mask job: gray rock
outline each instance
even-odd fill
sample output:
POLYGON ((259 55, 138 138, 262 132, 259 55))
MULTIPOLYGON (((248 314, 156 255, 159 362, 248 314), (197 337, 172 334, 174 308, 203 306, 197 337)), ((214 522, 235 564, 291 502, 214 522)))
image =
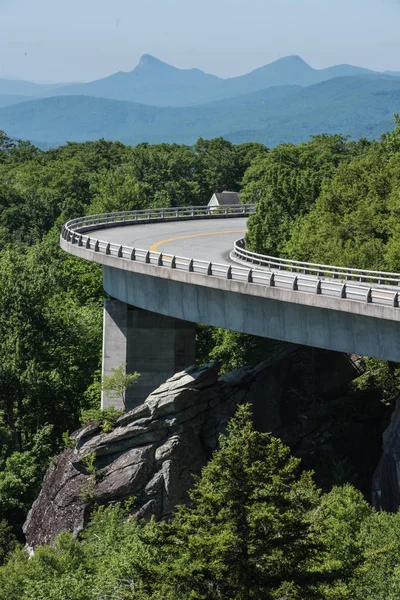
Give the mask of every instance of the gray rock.
POLYGON ((146 404, 142 404, 123 415, 117 420, 117 425, 124 426, 132 421, 138 421, 139 419, 143 419, 151 417, 151 412, 149 408, 146 404))
POLYGON ((375 508, 380 511, 383 510, 396 513, 400 505, 400 399, 398 399, 391 420, 390 424, 383 435, 383 450, 381 458, 374 474, 372 485, 372 501, 375 508))
POLYGON ((51 465, 46 474, 40 494, 28 514, 24 527, 27 540, 31 539, 33 543, 27 545, 34 547, 40 544, 51 544, 56 536, 63 531, 71 531, 77 536, 85 525, 87 518, 86 511, 87 505, 82 496, 82 491, 87 480, 87 476, 74 468, 71 461, 72 451, 67 449, 58 459, 57 463, 51 465))
POLYGON ((73 440, 79 441, 92 436, 100 431, 101 431, 101 421, 94 421, 76 431, 71 434, 70 439, 73 440))
POLYGON ((144 493, 150 497, 156 494, 163 488, 164 484, 164 479, 162 471, 158 472, 157 472, 144 488, 144 493))
POLYGON ((144 461, 140 462, 135 461, 129 462, 123 467, 115 468, 114 464, 110 466, 107 473, 100 477, 95 486, 93 493, 94 497, 98 503, 103 504, 109 501, 121 500, 135 495, 142 492, 146 485, 149 477, 152 471, 152 463, 144 461))
POLYGON ((134 517, 138 519, 146 519, 152 516, 156 516, 156 519, 160 519, 162 515, 162 504, 158 498, 153 498, 144 504, 138 511, 134 513, 134 517))
POLYGON ((163 461, 171 458, 174 454, 180 442, 180 437, 177 435, 171 437, 161 446, 156 450, 155 455, 155 461, 163 461))
MULTIPOLYGON (((262 430, 279 431, 284 422, 284 410, 289 380, 287 375, 294 371, 297 378, 297 354, 305 350, 292 346, 255 368, 245 368, 218 379, 218 366, 213 364, 198 368, 192 367, 175 375, 151 394, 142 405, 119 418, 115 428, 109 433, 101 432, 99 424, 94 423, 77 431, 72 437, 80 442, 78 446, 61 454, 46 474, 40 494, 29 512, 24 528, 27 544, 33 548, 39 544, 52 543, 60 531, 70 531, 77 535, 86 525, 94 502, 105 504, 136 496, 135 517, 147 518, 153 514, 157 519, 170 517, 176 506, 188 501, 188 491, 193 483, 193 476, 198 475, 217 446, 219 436, 240 404, 246 402, 253 403, 256 426, 262 430), (95 458, 95 470, 90 473, 85 465, 85 458, 92 454, 95 458)), ((290 425, 294 446, 303 437, 308 421, 302 420, 301 428, 290 425)), ((346 366, 346 377, 350 381, 357 369, 346 366)), ((321 378, 323 389, 334 387, 321 378)), ((338 353, 330 353, 329 356, 341 357, 338 353)), ((302 394, 294 394, 296 400, 302 394)))

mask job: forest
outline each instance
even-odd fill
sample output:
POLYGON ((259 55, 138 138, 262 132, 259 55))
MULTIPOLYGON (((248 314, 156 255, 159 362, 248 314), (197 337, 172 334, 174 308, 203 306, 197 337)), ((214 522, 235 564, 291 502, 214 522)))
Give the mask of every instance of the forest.
MULTIPOLYGON (((23 545, 22 525, 51 461, 68 443, 68 436, 99 408, 103 292, 99 267, 68 255, 59 249, 59 235, 64 221, 81 215, 140 208, 207 204, 214 191, 240 190, 242 203, 256 202, 256 213, 250 217, 246 244, 251 250, 297 259, 361 268, 400 272, 400 118, 395 116, 395 129, 377 141, 351 141, 340 135, 318 135, 299 145, 285 144, 272 149, 256 143, 233 144, 221 138, 210 140, 199 139, 194 146, 170 144, 128 146, 106 141, 71 143, 47 151, 0 133, 0 421, 0 600, 67 600, 258 599, 394 600, 400 598, 400 514, 375 513, 365 496, 350 482, 333 483, 322 490, 281 441, 253 429, 250 407, 240 407, 217 451, 192 489, 190 507, 179 507, 170 523, 142 522, 129 517, 133 502, 94 509, 90 525, 78 539, 63 533, 53 547, 41 547, 30 558, 23 545)), ((198 326, 198 362, 219 361, 224 372, 261 361, 272 350, 269 342, 231 332, 198 326)), ((384 402, 393 405, 399 392, 400 366, 366 358, 368 369, 360 385, 378 390, 384 402)))

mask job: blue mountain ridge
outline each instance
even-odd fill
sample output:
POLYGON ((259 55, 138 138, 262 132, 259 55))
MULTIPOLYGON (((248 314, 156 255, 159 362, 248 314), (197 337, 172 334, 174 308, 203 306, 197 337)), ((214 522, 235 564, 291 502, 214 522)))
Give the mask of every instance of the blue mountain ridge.
POLYGON ((151 143, 170 142, 193 144, 199 136, 211 138, 221 135, 235 142, 258 141, 270 146, 285 142, 301 142, 318 133, 340 133, 354 137, 374 138, 393 127, 393 113, 400 112, 400 78, 375 74, 333 78, 307 87, 295 85, 276 86, 239 96, 194 107, 156 107, 131 102, 86 96, 60 96, 29 101, 0 109, 0 128, 12 136, 57 145, 69 141, 95 140, 101 137, 133 144, 146 141, 151 143))
POLYGON ((291 85, 308 86, 337 77, 360 75, 383 75, 370 70, 350 65, 338 65, 323 69, 314 69, 298 56, 288 56, 256 69, 244 75, 225 79, 205 73, 199 69, 180 69, 170 65, 150 55, 144 54, 137 65, 131 72, 118 72, 106 77, 87 83, 47 86, 11 81, 8 88, 4 79, 0 81, 0 94, 19 94, 38 97, 44 97, 74 95, 86 95, 118 100, 123 100, 156 106, 191 106, 234 97, 274 86, 291 85))

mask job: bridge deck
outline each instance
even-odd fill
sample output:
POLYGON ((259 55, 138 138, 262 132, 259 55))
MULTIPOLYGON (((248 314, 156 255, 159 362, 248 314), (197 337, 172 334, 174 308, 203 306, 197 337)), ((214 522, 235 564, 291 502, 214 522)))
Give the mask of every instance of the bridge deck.
POLYGON ((178 221, 127 226, 123 226, 91 231, 90 236, 94 238, 98 237, 105 241, 137 248, 209 261, 224 263, 230 263, 229 255, 235 241, 245 235, 247 228, 247 218, 231 218, 212 220, 178 221))
POLYGON ((287 271, 277 271, 275 276, 269 275, 250 264, 248 268, 232 263, 227 267, 229 253, 235 240, 242 237, 246 226, 246 219, 240 214, 233 218, 225 212, 214 219, 208 208, 162 209, 154 214, 148 211, 93 216, 71 221, 64 227, 60 242, 62 247, 72 254, 103 265, 103 286, 110 296, 126 304, 170 317, 196 323, 202 323, 270 338, 345 352, 362 354, 399 362, 400 358, 400 310, 398 306, 398 293, 385 290, 383 286, 367 289, 354 281, 316 279, 311 285, 307 275, 287 271), (129 221, 124 225, 120 225, 121 221, 129 221))

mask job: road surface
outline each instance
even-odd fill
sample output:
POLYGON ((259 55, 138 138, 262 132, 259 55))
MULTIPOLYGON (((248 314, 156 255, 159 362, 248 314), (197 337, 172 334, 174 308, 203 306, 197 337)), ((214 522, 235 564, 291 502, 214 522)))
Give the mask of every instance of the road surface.
POLYGON ((212 219, 185 221, 177 221, 128 226, 116 227, 91 231, 89 235, 93 238, 98 238, 104 241, 162 253, 226 264, 230 262, 229 254, 232 250, 234 242, 245 235, 247 228, 247 218, 230 218, 226 219, 212 219))

